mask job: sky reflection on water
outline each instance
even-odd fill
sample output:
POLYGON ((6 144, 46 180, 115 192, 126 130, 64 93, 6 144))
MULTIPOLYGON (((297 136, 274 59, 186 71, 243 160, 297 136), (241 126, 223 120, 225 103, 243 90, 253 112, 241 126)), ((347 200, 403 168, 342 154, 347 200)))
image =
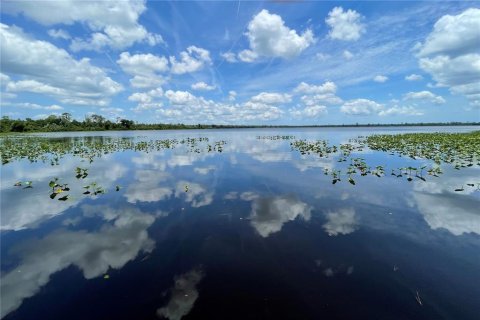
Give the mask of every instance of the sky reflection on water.
MULTIPOLYGON (((338 168, 337 155, 319 159, 317 155, 303 155, 291 150, 288 140, 257 139, 262 136, 291 135, 298 139, 327 139, 332 143, 339 143, 366 133, 359 129, 279 129, 269 130, 96 133, 103 135, 125 135, 137 139, 208 137, 211 141, 226 140, 222 152, 191 152, 186 145, 148 153, 129 151, 108 154, 89 163, 68 155, 53 167, 49 163, 20 161, 2 166, 1 202, 1 280, 2 316, 6 319, 27 319, 41 312, 46 319, 171 318, 348 318, 473 319, 480 311, 480 279, 477 274, 480 269, 480 192, 473 187, 457 193, 454 189, 466 184, 480 182, 480 169, 476 167, 456 170, 444 165, 444 175, 410 182, 388 175, 389 168, 413 161, 365 149, 361 155, 372 163, 387 165, 385 177, 358 177, 354 186, 345 181, 332 185, 331 178, 323 174, 323 168, 338 168), (49 199, 48 183, 55 176, 72 187, 71 198, 64 202, 49 199), (108 190, 105 195, 85 196, 81 187, 95 181, 108 190), (74 175, 76 166, 89 167, 89 176, 80 182, 74 175), (14 188, 15 181, 33 181, 32 189, 14 188), (416 299, 417 291, 423 305, 416 299)), ((433 128, 437 130, 469 131, 473 128, 433 128)), ((398 132, 397 128, 376 131, 398 132)), ((84 133, 67 133, 72 137, 84 133)))

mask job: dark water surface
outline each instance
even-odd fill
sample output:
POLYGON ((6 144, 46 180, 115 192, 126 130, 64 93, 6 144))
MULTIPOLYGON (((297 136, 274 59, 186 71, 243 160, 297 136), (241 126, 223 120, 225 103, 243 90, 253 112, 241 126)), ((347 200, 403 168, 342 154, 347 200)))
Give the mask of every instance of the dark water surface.
POLYGON ((465 127, 408 128, 280 129, 69 133, 42 135, 51 137, 124 136, 136 140, 163 139, 208 138, 210 142, 225 141, 221 151, 194 150, 186 145, 150 152, 129 150, 107 154, 90 162, 67 154, 56 166, 46 162, 15 161, 1 166, 1 316, 5 319, 382 319, 479 319, 480 311, 480 190, 471 187, 459 192, 453 191, 468 183, 480 183, 480 166, 459 170, 443 164, 444 175, 410 182, 390 175, 390 168, 431 163, 365 149, 355 153, 372 165, 385 165, 385 177, 358 177, 354 186, 343 180, 333 186, 331 177, 324 175, 324 170, 345 167, 333 153, 328 159, 292 151, 289 139, 272 139, 278 135, 310 140, 325 139, 335 145, 354 137, 375 133, 429 132, 466 132, 479 128, 465 127), (50 200, 49 182, 54 176, 71 187, 68 201, 50 200), (93 182, 108 190, 97 196, 83 195, 83 186, 93 182), (88 178, 75 179, 75 167, 89 168, 88 178), (16 181, 32 181, 33 188, 14 187, 16 181))

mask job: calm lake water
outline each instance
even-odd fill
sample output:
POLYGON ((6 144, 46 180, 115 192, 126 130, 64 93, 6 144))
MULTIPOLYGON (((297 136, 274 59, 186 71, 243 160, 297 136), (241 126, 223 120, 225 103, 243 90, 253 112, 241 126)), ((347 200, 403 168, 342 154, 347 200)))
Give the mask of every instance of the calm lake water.
POLYGON ((433 132, 469 132, 479 127, 402 128, 274 129, 106 132, 41 134, 36 136, 79 141, 88 137, 96 141, 122 137, 139 141, 162 139, 208 138, 209 145, 222 140, 222 150, 207 151, 205 141, 193 147, 185 143, 159 150, 130 150, 109 153, 90 161, 67 154, 55 165, 45 162, 14 161, 1 167, 1 316, 5 319, 363 319, 478 319, 480 312, 480 191, 476 188, 454 189, 480 181, 480 166, 456 170, 452 166, 442 165, 444 175, 410 181, 390 175, 391 169, 412 165, 431 164, 426 160, 415 160, 365 149, 352 155, 364 158, 372 166, 385 165, 385 177, 357 177, 354 186, 344 179, 335 185, 323 171, 346 167, 335 153, 324 159, 314 154, 302 155, 290 147, 292 139, 327 140, 332 144, 346 143, 349 139, 376 133, 433 132), (49 182, 55 177, 70 187, 69 200, 50 199, 49 182), (92 182, 108 191, 96 196, 81 194, 92 182), (88 177, 76 179, 76 167, 88 168, 88 177), (32 181, 33 189, 14 186, 17 181, 32 181))

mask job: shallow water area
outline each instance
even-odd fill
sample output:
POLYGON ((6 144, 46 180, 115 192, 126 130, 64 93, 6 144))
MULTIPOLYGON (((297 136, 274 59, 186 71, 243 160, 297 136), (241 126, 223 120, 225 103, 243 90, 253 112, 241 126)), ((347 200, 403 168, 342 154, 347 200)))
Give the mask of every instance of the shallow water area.
POLYGON ((427 175, 411 180, 391 174, 391 170, 409 166, 431 166, 433 161, 418 157, 414 159, 389 152, 375 151, 366 147, 352 151, 350 158, 362 158, 370 167, 383 166, 384 172, 378 175, 354 176, 352 184, 345 173, 351 160, 341 162, 341 152, 333 152, 324 157, 314 153, 302 153, 292 147, 291 142, 326 140, 332 145, 344 144, 360 136, 420 132, 471 132, 479 127, 402 127, 360 128, 310 128, 56 133, 28 135, 67 143, 89 141, 99 144, 114 141, 107 150, 84 157, 70 150, 57 159, 15 159, 1 166, 1 317, 7 319, 61 319, 351 319, 475 319, 480 313, 480 189, 480 165, 457 169, 451 164, 441 164, 442 174, 438 176, 427 175), (333 185, 331 173, 342 169, 343 177, 333 185))

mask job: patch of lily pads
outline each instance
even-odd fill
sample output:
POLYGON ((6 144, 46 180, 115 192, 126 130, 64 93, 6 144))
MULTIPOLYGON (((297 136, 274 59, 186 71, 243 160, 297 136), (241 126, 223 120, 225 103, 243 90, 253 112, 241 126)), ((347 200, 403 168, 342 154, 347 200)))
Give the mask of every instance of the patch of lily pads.
MULTIPOLYGON (((339 162, 345 162, 350 163, 345 171, 324 169, 324 174, 332 176, 332 185, 346 179, 350 184, 355 185, 355 176, 372 176, 381 177, 385 176, 385 165, 369 166, 363 157, 353 157, 352 154, 359 153, 367 148, 374 151, 387 152, 391 155, 397 155, 401 157, 406 157, 416 160, 426 160, 431 165, 413 166, 391 168, 390 175, 410 181, 418 180, 425 181, 427 176, 439 177, 443 172, 441 168, 442 164, 452 165, 457 170, 474 166, 480 166, 480 130, 468 133, 414 133, 390 135, 374 135, 350 140, 348 143, 337 145, 329 145, 328 141, 324 140, 309 141, 305 140, 295 140, 290 143, 292 150, 298 152, 302 155, 317 154, 320 158, 337 157, 339 162)), ((467 187, 475 187, 475 184, 469 183, 467 187)), ((463 186, 454 191, 464 191, 463 186)), ((480 183, 476 183, 476 188, 480 190, 480 183)))
MULTIPOLYGON (((181 145, 187 146, 188 152, 193 152, 197 153, 206 152, 222 152, 226 141, 221 140, 210 143, 207 137, 180 139, 142 140, 139 141, 133 138, 123 137, 92 137, 70 138, 50 138, 38 136, 6 136, 0 139, 0 154, 2 165, 15 161, 26 159, 32 162, 40 161, 49 163, 52 165, 59 165, 62 158, 66 155, 71 155, 85 159, 92 163, 95 158, 99 158, 106 154, 125 151, 150 152, 176 148, 181 145)), ((83 172, 77 172, 81 177, 83 172)))
MULTIPOLYGON (((331 146, 326 140, 296 140, 294 136, 285 135, 267 136, 256 136, 260 140, 289 140, 292 151, 305 155, 314 154, 321 158, 332 158, 345 165, 340 169, 323 168, 323 174, 331 176, 333 185, 344 180, 355 186, 357 177, 373 176, 380 178, 388 174, 397 178, 405 178, 408 182, 416 180, 426 181, 427 177, 438 177, 443 173, 442 165, 449 165, 458 170, 480 165, 480 131, 466 133, 415 133, 387 135, 374 135, 352 139, 346 143, 331 146), (389 164, 371 166, 363 157, 357 156, 367 149, 422 161, 421 166, 410 166, 387 168, 389 164)), ((145 153, 186 146, 187 152, 201 153, 206 152, 222 152, 226 141, 220 140, 211 143, 207 137, 196 138, 151 140, 141 140, 125 137, 48 138, 39 136, 8 136, 0 139, 0 146, 2 165, 27 158, 31 162, 43 161, 58 166, 61 159, 68 154, 91 161, 110 153, 126 151, 145 152, 145 153)), ((50 198, 62 201, 68 200, 70 187, 54 178, 48 185, 51 189, 50 198)), ((97 195, 104 194, 106 190, 94 182, 84 187, 84 195, 97 195)), ((88 168, 77 167, 74 172, 77 179, 82 180, 88 176, 88 168)), ((16 187, 32 188, 32 181, 16 182, 16 187)), ((475 187, 480 191, 480 184, 467 183, 466 187, 475 187)), ((454 191, 465 191, 463 186, 454 191)), ((120 190, 120 186, 116 186, 116 191, 120 190)), ((184 190, 188 192, 188 185, 184 190)))
MULTIPOLYGON (((221 153, 226 142, 222 140, 211 143, 207 137, 179 139, 147 140, 137 140, 133 138, 117 137, 93 137, 71 138, 50 138, 34 136, 25 136, 8 136, 0 139, 0 146, 2 165, 6 165, 11 162, 26 159, 31 162, 39 161, 53 165, 59 165, 62 158, 67 155, 71 155, 82 158, 90 163, 106 154, 126 151, 145 152, 145 153, 167 149, 174 149, 180 146, 186 146, 187 152, 199 153, 204 152, 216 152, 221 153)), ((70 186, 60 182, 57 177, 49 182, 50 198, 65 201, 70 198, 70 186)), ((106 193, 106 189, 92 181, 89 185, 84 185, 82 195, 98 196, 106 193)), ((88 168, 76 167, 74 173, 77 179, 82 180, 88 177, 88 168)), ((32 181, 24 181, 15 183, 15 187, 32 188, 32 181)), ((119 191, 121 187, 117 185, 114 191, 119 191)))

